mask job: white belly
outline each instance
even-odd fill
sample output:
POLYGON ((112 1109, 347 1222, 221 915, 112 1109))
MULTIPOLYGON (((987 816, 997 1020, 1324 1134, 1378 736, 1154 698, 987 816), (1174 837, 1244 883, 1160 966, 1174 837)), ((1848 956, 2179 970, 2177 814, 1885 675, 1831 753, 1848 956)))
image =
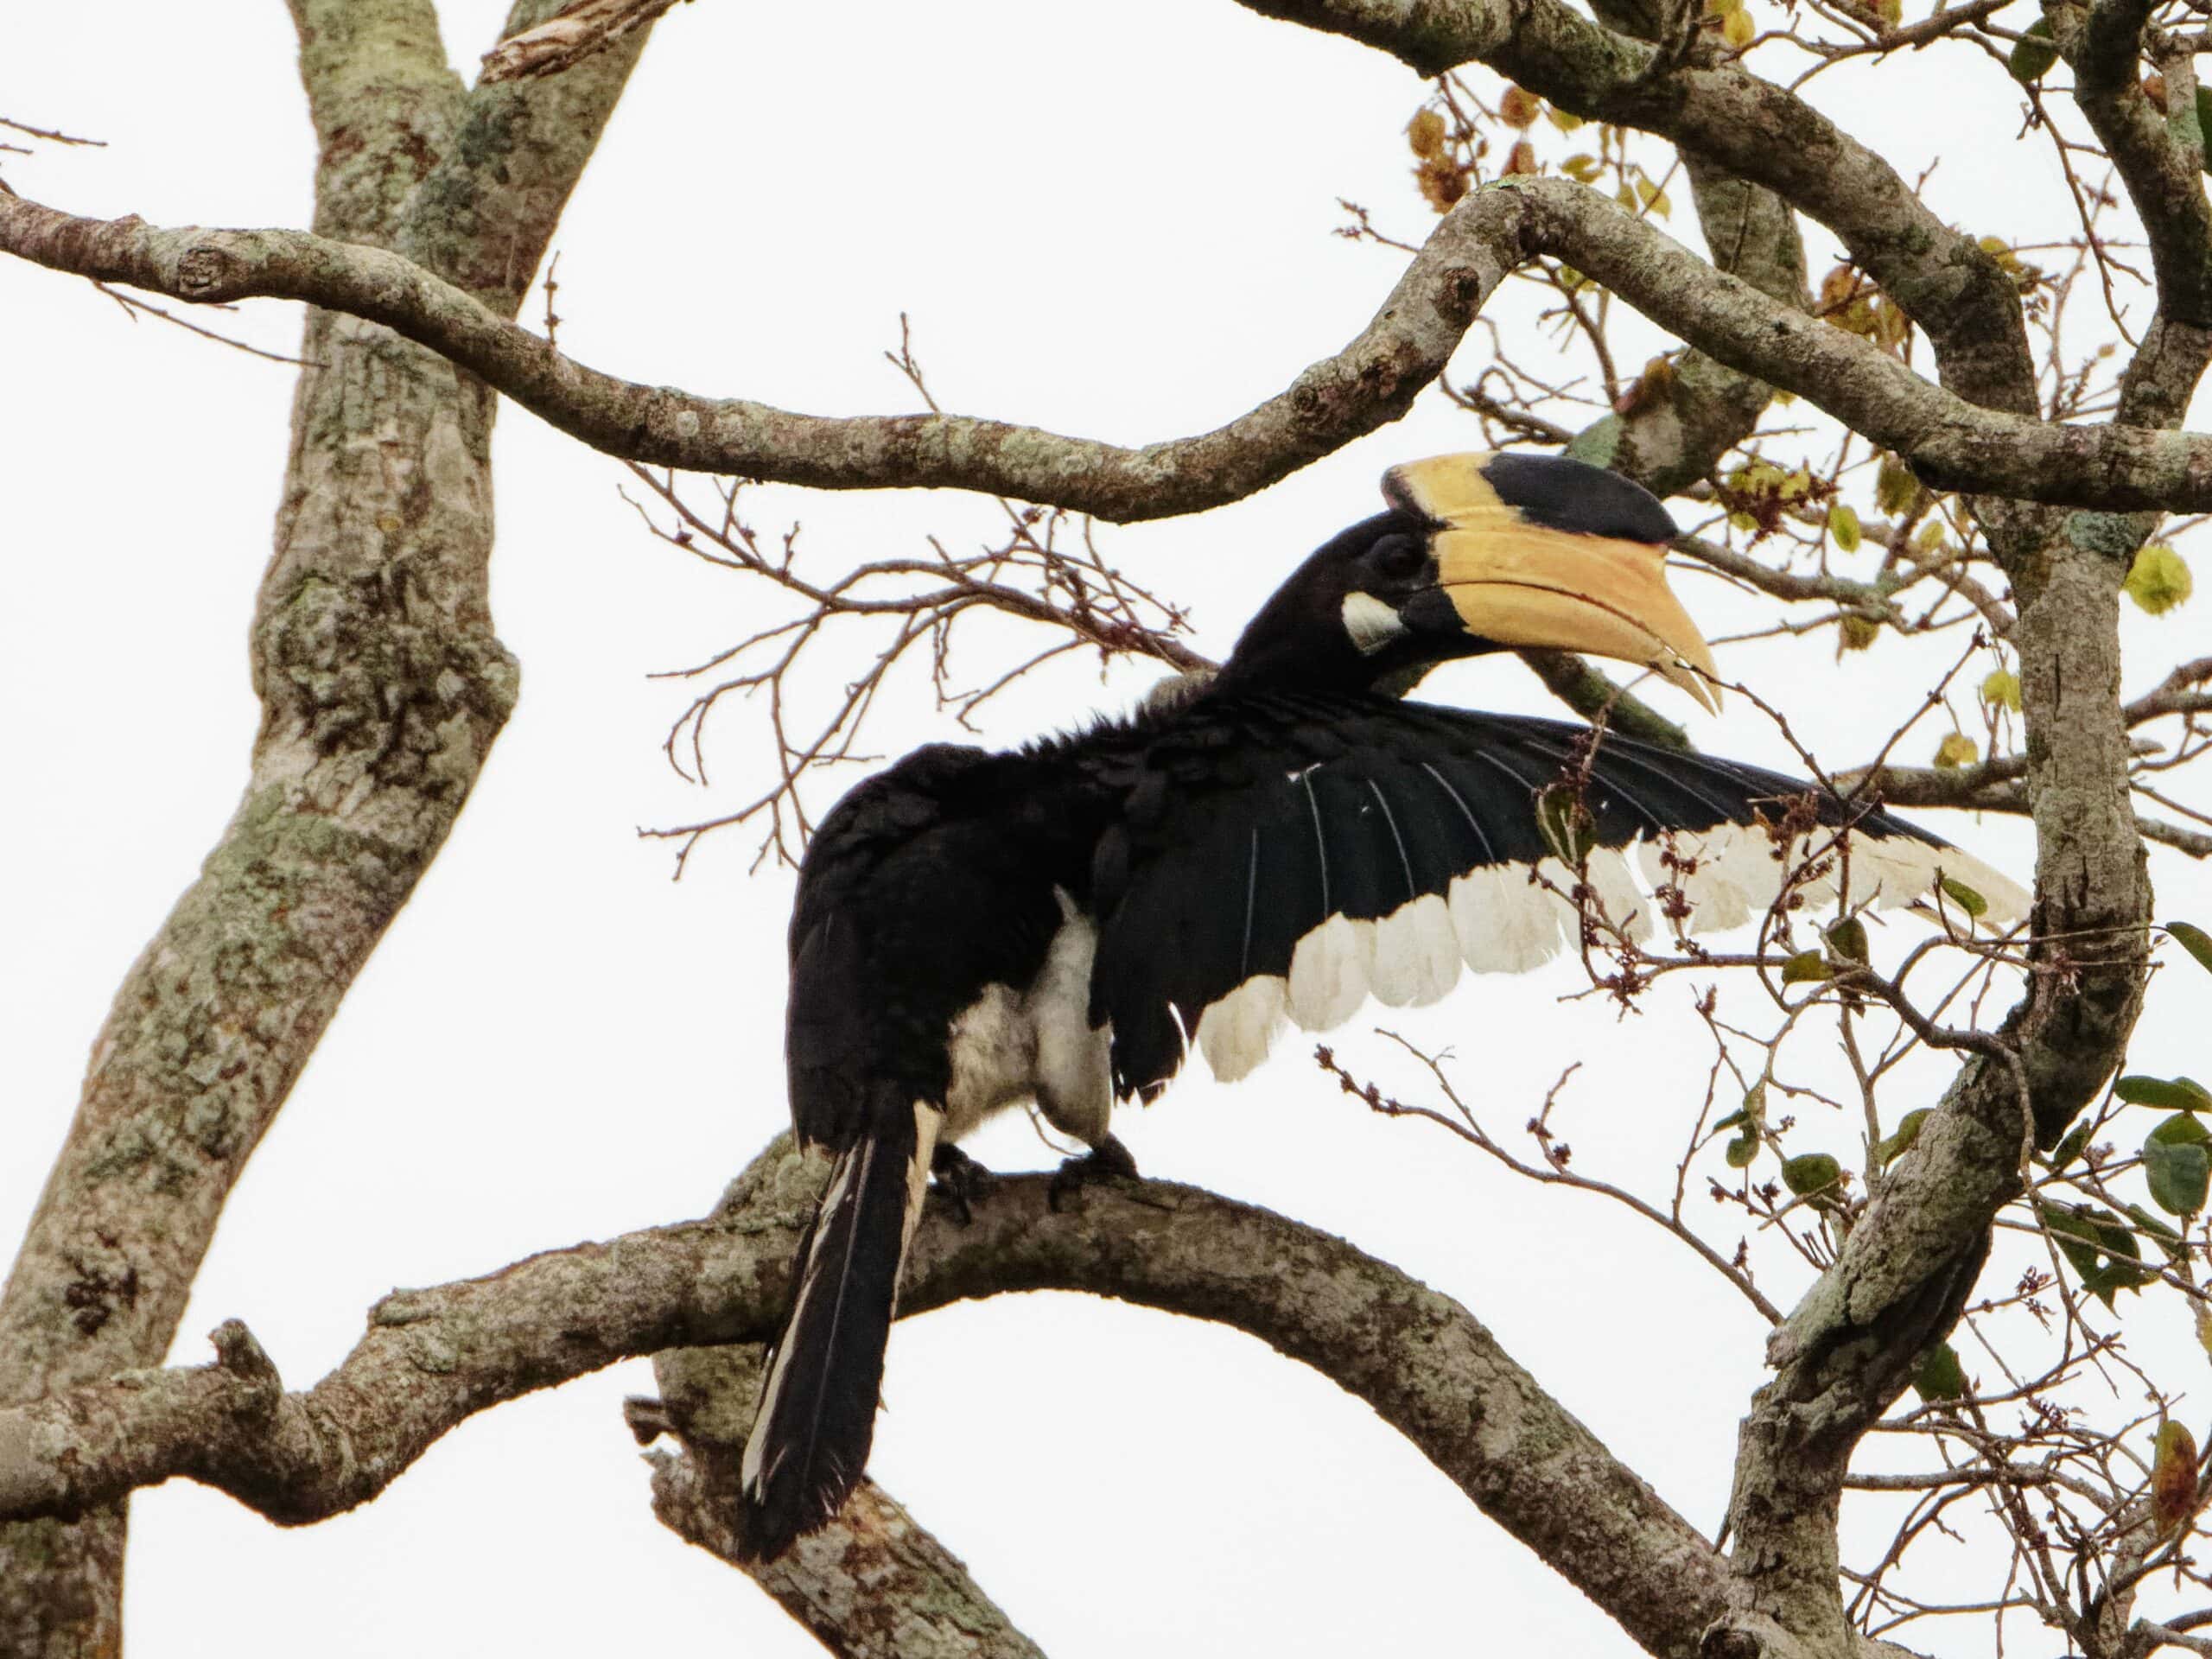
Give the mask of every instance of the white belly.
POLYGON ((944 1139, 957 1141, 997 1109, 1033 1100, 1053 1127, 1094 1147, 1106 1139, 1112 1103, 1109 1027, 1091 1027, 1088 1016, 1091 965, 1096 942, 1096 928, 1064 891, 1054 889, 1064 916, 1039 973, 1026 992, 994 982, 952 1020, 949 1033, 950 1075, 944 1139))

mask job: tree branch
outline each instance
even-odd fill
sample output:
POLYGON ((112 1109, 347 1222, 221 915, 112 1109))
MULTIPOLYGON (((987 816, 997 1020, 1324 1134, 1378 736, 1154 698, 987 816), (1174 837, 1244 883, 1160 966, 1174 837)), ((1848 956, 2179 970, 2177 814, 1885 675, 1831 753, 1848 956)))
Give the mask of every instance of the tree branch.
MULTIPOLYGON (((31 1401, 165 1354, 227 1197, 362 965, 443 842, 513 702, 516 666, 492 630, 486 584, 492 536, 489 439, 494 401, 444 360, 346 316, 311 311, 275 547, 252 619, 251 663, 263 712, 242 801, 203 868, 123 982, 94 1048, 78 1110, 0 1301, 0 1401, 31 1401)), ((319 143, 315 224, 340 246, 410 245, 481 315, 512 309, 635 60, 635 49, 608 53, 550 92, 506 88, 495 111, 452 77, 428 0, 294 0, 302 72, 319 143), (450 224, 494 174, 511 199, 503 209, 450 224), (496 260, 468 252, 478 234, 499 236, 496 260)), ((124 1518, 118 1510, 0 1529, 0 1649, 32 1659, 112 1651, 118 1642, 124 1518)))
MULTIPOLYGON (((2158 311, 2124 375, 2117 417, 2121 423, 2150 426, 2178 426, 2212 353, 2212 208, 2202 183, 2202 134, 2191 142, 2152 105, 2139 79, 2139 63, 2152 7, 2148 0, 2101 0, 2086 12, 2061 4, 2046 7, 2046 17, 2075 75, 2075 100, 2109 155, 2146 232, 2158 297, 2158 311)), ((2165 88, 2170 108, 2177 99, 2194 109, 2195 76, 2190 55, 2177 53, 2165 88)))
POLYGON ((2018 296, 2009 277, 1974 238, 1943 223, 1888 163, 1806 103, 1733 63, 1700 65, 1675 50, 1656 48, 1580 16, 1560 0, 1239 0, 1255 12, 1364 41, 1429 75, 1477 60, 1573 114, 1640 129, 1770 191, 1836 232, 1853 257, 1930 337, 1945 384, 1971 403, 2027 416, 2037 411, 2036 376, 2018 296))
MULTIPOLYGON (((1340 1240, 1274 1215, 1183 1186, 1151 1181, 1090 1189, 1055 1211, 1049 1175, 1002 1179, 964 1227, 934 1205, 918 1233, 904 1313, 1014 1290, 1077 1290, 1222 1322, 1257 1337, 1368 1401, 1489 1515, 1588 1594, 1653 1653, 1688 1656, 1721 1605, 1723 1567, 1707 1543, 1541 1389, 1463 1308, 1340 1240)), ((779 1141, 749 1170, 714 1220, 653 1230, 532 1257, 486 1278, 393 1295, 375 1307, 364 1338, 339 1368, 306 1393, 284 1395, 238 1326, 219 1332, 216 1365, 128 1375, 0 1413, 0 1515, 66 1514, 180 1473, 215 1486, 287 1525, 322 1518, 371 1499, 442 1433, 479 1410, 626 1357, 675 1346, 768 1340, 781 1313, 795 1242, 822 1169, 779 1141)))
POLYGON ((509 35, 482 56, 480 86, 550 75, 568 70, 632 32, 655 21, 675 4, 675 0, 573 0, 556 16, 530 29, 509 35))
POLYGON ((79 219, 22 198, 0 198, 0 249, 60 270, 209 303, 259 296, 302 299, 383 323, 448 357, 556 425, 605 452, 651 464, 830 488, 959 487, 1015 497, 1125 521, 1189 512, 1243 497, 1397 416, 1441 369, 1477 309, 1514 264, 1541 253, 1565 257, 1670 330, 1734 369, 1796 393, 1912 462, 1936 486, 2111 511, 2212 509, 2212 438, 2119 427, 2052 425, 1974 406, 1925 381, 1871 344, 1772 301, 1586 188, 1560 180, 1511 178, 1474 193, 1442 219, 1373 321, 1342 353, 1309 366, 1286 390, 1214 432, 1135 449, 960 416, 822 417, 626 382, 583 365, 429 273, 391 254, 293 232, 159 231, 139 221, 79 219))
POLYGON ((654 1358, 662 1398, 628 1401, 625 1415, 641 1445, 669 1434, 680 1441, 684 1451, 651 1452, 654 1513, 672 1531, 748 1575, 832 1652, 850 1659, 1041 1659, 1038 1649, 975 1583, 962 1563, 874 1481, 865 1479, 837 1516, 772 1564, 741 1560, 731 1522, 737 1471, 756 1407, 764 1349, 741 1345, 665 1351, 654 1358))

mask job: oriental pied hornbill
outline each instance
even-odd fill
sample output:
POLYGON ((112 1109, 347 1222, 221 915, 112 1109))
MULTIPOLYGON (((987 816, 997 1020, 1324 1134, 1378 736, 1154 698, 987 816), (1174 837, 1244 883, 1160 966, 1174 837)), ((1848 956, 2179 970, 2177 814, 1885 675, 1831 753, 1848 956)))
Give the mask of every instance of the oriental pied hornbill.
POLYGON ((1385 474, 1387 511, 1344 531, 1308 558, 1256 614, 1219 675, 1194 696, 1006 754, 932 744, 853 790, 823 823, 804 859, 790 931, 789 1086, 798 1138, 831 1151, 835 1166, 798 1254, 792 1302, 741 1465, 739 1534, 748 1554, 771 1559, 838 1510, 866 1464, 902 1258, 937 1155, 995 1110, 1031 1100, 1052 1126, 1106 1153, 1116 1100, 1158 1095, 1194 1047, 1224 1081, 1253 1071, 1284 1024, 1321 1032, 1348 1019, 1369 995, 1400 1006, 1440 998, 1461 972, 1528 969, 1581 936, 1570 893, 1581 882, 1632 937, 1661 909, 1670 925, 1729 928, 1765 911, 1815 834, 1831 849, 1802 893, 1891 906, 1929 898, 1946 874, 1986 897, 1991 922, 2024 914, 2026 897, 2004 877, 1912 825, 1784 776, 1555 721, 1430 706, 1390 696, 1440 661, 1516 645, 1568 647, 1644 664, 1715 707, 1711 653, 1662 578, 1663 550, 1679 532, 1657 499, 1619 476, 1568 460, 1478 453, 1419 461, 1385 474))

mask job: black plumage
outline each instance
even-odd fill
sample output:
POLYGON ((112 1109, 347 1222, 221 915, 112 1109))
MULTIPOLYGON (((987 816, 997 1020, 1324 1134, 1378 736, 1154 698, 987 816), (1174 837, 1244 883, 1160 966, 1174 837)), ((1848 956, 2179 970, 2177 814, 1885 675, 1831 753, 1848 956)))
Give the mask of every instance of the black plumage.
POLYGON ((2004 913, 2019 897, 2002 878, 1910 824, 1777 774, 1555 721, 1440 708, 1384 694, 1439 661, 1517 644, 1576 646, 1645 663, 1709 702, 1710 656, 1659 574, 1672 524, 1655 499, 1618 477, 1559 459, 1471 454, 1413 463, 1385 480, 1391 510, 1347 529, 1306 561, 1255 618, 1223 671, 1200 692, 1007 754, 931 745, 856 788, 824 819, 804 860, 791 924, 787 1061, 795 1131, 834 1155, 821 1207, 798 1255, 792 1313, 772 1356, 742 1473, 739 1536, 751 1554, 769 1558, 836 1510, 864 1468, 901 1259, 935 1155, 995 1109, 1030 1100, 1062 1132, 1103 1148, 1116 1099, 1157 1096, 1196 1048, 1225 1079, 1251 1070, 1284 1023, 1326 1029, 1372 995, 1403 1004, 1435 1000, 1467 969, 1524 969, 1579 938, 1583 916, 1565 895, 1586 883, 1610 922, 1633 935, 1680 921, 1728 926, 1765 908, 1809 842, 1830 841, 1811 892, 1892 903, 1927 897, 1941 874, 1966 880, 2004 913))

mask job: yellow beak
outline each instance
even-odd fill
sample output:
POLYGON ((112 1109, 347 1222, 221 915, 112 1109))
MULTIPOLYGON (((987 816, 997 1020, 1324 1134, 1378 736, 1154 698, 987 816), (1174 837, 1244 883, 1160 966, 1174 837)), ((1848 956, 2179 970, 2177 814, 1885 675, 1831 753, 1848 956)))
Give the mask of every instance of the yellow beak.
POLYGON ((1452 529, 1438 532, 1432 542, 1443 585, 1469 633, 1509 646, 1547 647, 1585 652, 1650 667, 1715 713, 1720 709, 1718 671, 1710 648, 1665 581, 1662 546, 1548 530, 1516 520, 1482 531, 1452 529))
POLYGON ((1515 480, 1490 471, 1503 457, 1465 453, 1408 463, 1385 474, 1385 497, 1439 525, 1431 540, 1442 584, 1469 633, 1505 646, 1574 649, 1650 667, 1715 713, 1720 705, 1718 671, 1710 647, 1664 581, 1664 543, 1601 533, 1614 525, 1663 537, 1670 528, 1658 503, 1618 479, 1558 461, 1515 480), (1537 499, 1509 500, 1499 493, 1500 479, 1526 496, 1532 482, 1573 487, 1536 515, 1537 499), (1608 520, 1599 482, 1638 498, 1649 513, 1608 520), (1552 527, 1580 516, 1590 531, 1552 527))

